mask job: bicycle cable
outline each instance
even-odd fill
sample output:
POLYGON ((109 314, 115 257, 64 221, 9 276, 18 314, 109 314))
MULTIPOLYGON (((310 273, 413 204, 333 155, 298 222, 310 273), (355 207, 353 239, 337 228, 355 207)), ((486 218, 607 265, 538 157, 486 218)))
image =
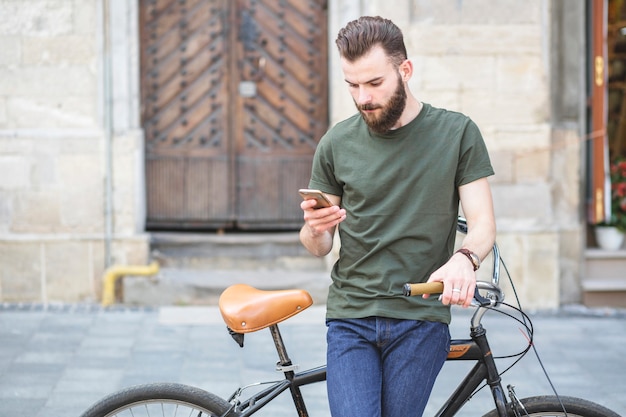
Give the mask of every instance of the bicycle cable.
MULTIPOLYGON (((513 354, 501 356, 494 356, 495 360, 503 359, 518 358, 502 371, 498 373, 500 377, 515 366, 528 352, 533 344, 533 338, 534 328, 529 316, 519 308, 506 303, 501 303, 501 304, 514 310, 521 314, 524 318, 524 320, 514 316, 514 315, 496 308, 487 307, 487 309, 508 317, 523 325, 526 330, 527 344, 525 348, 519 352, 513 354)), ((470 395, 470 398, 487 386, 486 381, 470 395)))
POLYGON ((514 318, 526 327, 527 331, 529 328, 526 324, 527 320, 530 324, 530 334, 528 334, 529 338, 529 345, 524 354, 519 358, 510 366, 503 371, 500 375, 507 371, 518 362, 531 347, 545 376, 547 381, 556 397, 566 417, 568 415, 564 405, 546 369, 533 341, 533 335, 532 331, 533 327, 529 316, 524 312, 517 292, 509 271, 504 261, 501 256, 500 259, 501 263, 505 270, 507 277, 512 288, 515 299, 518 307, 510 306, 521 313, 521 319, 514 318))
POLYGON ((528 342, 524 349, 517 353, 501 356, 494 356, 494 359, 506 359, 519 357, 517 361, 513 363, 510 367, 501 372, 500 375, 504 374, 509 369, 525 356, 530 349, 534 339, 534 326, 528 315, 519 308, 503 302, 501 304, 515 311, 523 316, 523 320, 505 311, 499 309, 491 308, 490 309, 520 323, 524 327, 525 333, 522 332, 528 342))

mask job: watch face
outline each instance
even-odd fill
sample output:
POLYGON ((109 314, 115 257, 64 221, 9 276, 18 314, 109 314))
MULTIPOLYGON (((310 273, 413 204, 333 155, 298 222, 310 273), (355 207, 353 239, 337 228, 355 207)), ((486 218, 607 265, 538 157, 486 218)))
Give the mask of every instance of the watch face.
POLYGON ((471 252, 470 251, 470 255, 473 261, 473 264, 477 270, 480 265, 480 258, 475 253, 471 252))

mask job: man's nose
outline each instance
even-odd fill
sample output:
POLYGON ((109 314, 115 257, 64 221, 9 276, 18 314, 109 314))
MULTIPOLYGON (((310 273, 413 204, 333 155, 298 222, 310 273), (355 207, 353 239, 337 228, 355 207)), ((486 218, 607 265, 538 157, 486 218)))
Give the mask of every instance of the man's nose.
POLYGON ((362 88, 359 88, 358 96, 358 100, 357 101, 359 105, 367 104, 371 102, 372 98, 371 94, 369 92, 366 88, 360 87, 362 88))

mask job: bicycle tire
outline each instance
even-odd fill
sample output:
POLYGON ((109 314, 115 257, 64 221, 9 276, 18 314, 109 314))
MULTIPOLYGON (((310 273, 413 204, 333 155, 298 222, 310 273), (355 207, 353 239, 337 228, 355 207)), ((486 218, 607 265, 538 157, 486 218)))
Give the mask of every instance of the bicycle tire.
MULTIPOLYGON (((517 414, 512 410, 509 410, 509 416, 513 417, 517 416, 540 417, 580 417, 620 417, 620 415, 605 407, 596 403, 586 400, 580 398, 563 396, 558 397, 554 396, 538 396, 521 399, 520 401, 524 408, 520 407, 517 414), (562 410, 564 406, 567 413, 562 410)), ((484 415, 484 417, 498 417, 498 413, 495 409, 484 415)))
POLYGON ((130 387, 109 395, 98 401, 83 413, 80 417, 112 417, 143 416, 148 417, 153 416, 198 415, 201 411, 203 417, 216 417, 224 415, 230 407, 229 403, 223 399, 213 394, 198 388, 182 384, 172 383, 154 383, 130 387))

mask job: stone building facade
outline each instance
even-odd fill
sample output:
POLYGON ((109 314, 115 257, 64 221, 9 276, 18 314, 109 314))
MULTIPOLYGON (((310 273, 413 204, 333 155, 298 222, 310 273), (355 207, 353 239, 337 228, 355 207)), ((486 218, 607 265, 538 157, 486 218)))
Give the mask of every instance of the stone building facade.
MULTIPOLYGON (((144 230, 146 212, 143 133, 140 119, 138 3, 124 0, 0 0, 0 301, 50 302, 98 300, 101 274, 109 264, 146 264, 149 260, 150 234, 144 230)), ((581 301, 586 242, 584 210, 585 66, 585 3, 554 0, 515 1, 511 0, 424 0, 372 1, 328 0, 330 125, 351 114, 354 108, 345 88, 333 41, 338 29, 350 20, 364 14, 387 16, 402 27, 416 72, 410 86, 418 98, 433 105, 463 112, 472 118, 482 130, 497 174, 491 179, 498 226, 497 239, 522 301, 529 307, 550 308, 581 301)))
POLYGON ((137 85, 137 39, 130 41, 137 29, 136 7, 111 2, 110 18, 105 19, 104 2, 88 0, 26 1, 3 0, 0 5, 0 186, 0 298, 4 301, 76 301, 97 299, 99 282, 108 259, 114 263, 146 264, 149 238, 143 231, 142 163, 142 133, 139 125, 137 85))

